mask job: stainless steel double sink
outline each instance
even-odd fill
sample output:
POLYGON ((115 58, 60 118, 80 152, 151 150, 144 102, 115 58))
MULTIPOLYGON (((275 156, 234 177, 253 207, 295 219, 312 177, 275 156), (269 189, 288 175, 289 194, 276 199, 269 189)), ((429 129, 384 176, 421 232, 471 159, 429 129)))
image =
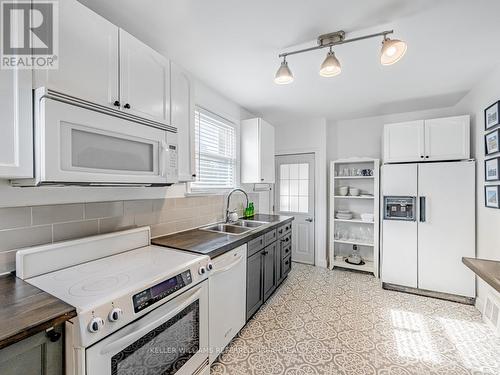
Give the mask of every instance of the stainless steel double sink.
POLYGON ((269 222, 249 220, 237 220, 239 221, 228 223, 220 223, 212 224, 208 226, 200 228, 201 230, 220 233, 232 235, 240 235, 244 234, 261 227, 264 225, 269 224, 269 222))

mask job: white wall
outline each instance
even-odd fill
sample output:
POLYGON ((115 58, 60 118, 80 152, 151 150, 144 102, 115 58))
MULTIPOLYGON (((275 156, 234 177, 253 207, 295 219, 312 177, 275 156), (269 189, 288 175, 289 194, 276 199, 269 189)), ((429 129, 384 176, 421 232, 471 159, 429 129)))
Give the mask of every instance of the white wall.
MULTIPOLYGON (((484 109, 496 101, 500 99, 500 67, 488 75, 471 90, 455 107, 456 114, 467 113, 471 115, 471 123, 472 153, 477 162, 476 193, 476 230, 477 239, 476 243, 477 258, 489 259, 500 261, 500 209, 486 208, 484 204, 484 133, 484 109)), ((478 300, 477 304, 480 309, 484 300, 486 291, 489 287, 482 280, 478 278, 478 300)))
POLYGON ((315 166, 316 170, 315 177, 315 201, 315 263, 317 266, 326 267, 327 244, 326 240, 327 232, 327 211, 326 190, 327 186, 326 173, 327 169, 326 158, 326 121, 323 117, 314 119, 306 119, 290 121, 285 123, 274 123, 276 133, 275 138, 276 154, 287 154, 313 152, 315 153, 315 166))

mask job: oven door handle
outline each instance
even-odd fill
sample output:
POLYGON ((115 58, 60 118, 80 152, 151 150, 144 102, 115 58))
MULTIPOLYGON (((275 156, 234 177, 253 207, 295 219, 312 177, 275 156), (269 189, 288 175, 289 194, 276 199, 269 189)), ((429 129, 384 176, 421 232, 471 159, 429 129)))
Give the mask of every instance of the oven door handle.
POLYGON ((101 353, 103 355, 110 353, 115 353, 134 342, 138 339, 157 327, 170 319, 183 310, 193 302, 200 298, 201 292, 201 288, 196 288, 196 290, 188 291, 175 298, 181 298, 179 305, 172 310, 155 321, 150 322, 140 329, 117 340, 102 348, 101 353))

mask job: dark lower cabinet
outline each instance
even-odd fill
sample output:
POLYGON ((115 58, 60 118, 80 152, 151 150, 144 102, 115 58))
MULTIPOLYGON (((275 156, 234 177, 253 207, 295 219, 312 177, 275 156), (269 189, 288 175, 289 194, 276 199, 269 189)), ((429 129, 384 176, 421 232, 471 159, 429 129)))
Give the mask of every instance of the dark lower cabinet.
POLYGON ((264 260, 260 250, 252 255, 247 260, 247 309, 247 321, 260 307, 264 301, 263 279, 264 265, 264 260))
POLYGON ((275 264, 276 260, 277 244, 275 242, 270 245, 266 247, 262 253, 263 254, 264 272, 263 271, 264 278, 264 283, 263 281, 264 289, 264 301, 267 300, 276 288, 277 282, 277 277, 275 264))
POLYGON ((276 289, 286 277, 291 269, 291 222, 275 230, 266 233, 248 243, 247 276, 247 321, 273 293, 276 289))
POLYGON ((62 335, 64 327, 59 326, 54 328, 56 334, 48 335, 45 331, 41 332, 0 350, 0 375, 63 375, 63 340, 62 335))

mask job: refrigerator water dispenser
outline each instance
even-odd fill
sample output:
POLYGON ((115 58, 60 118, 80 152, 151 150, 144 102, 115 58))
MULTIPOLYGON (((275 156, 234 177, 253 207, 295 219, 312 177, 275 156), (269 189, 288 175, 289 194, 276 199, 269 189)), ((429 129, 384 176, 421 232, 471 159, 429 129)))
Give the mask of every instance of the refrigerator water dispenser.
POLYGON ((416 198, 414 197, 388 196, 384 196, 384 220, 393 220, 412 221, 416 221, 415 214, 415 204, 416 198))

